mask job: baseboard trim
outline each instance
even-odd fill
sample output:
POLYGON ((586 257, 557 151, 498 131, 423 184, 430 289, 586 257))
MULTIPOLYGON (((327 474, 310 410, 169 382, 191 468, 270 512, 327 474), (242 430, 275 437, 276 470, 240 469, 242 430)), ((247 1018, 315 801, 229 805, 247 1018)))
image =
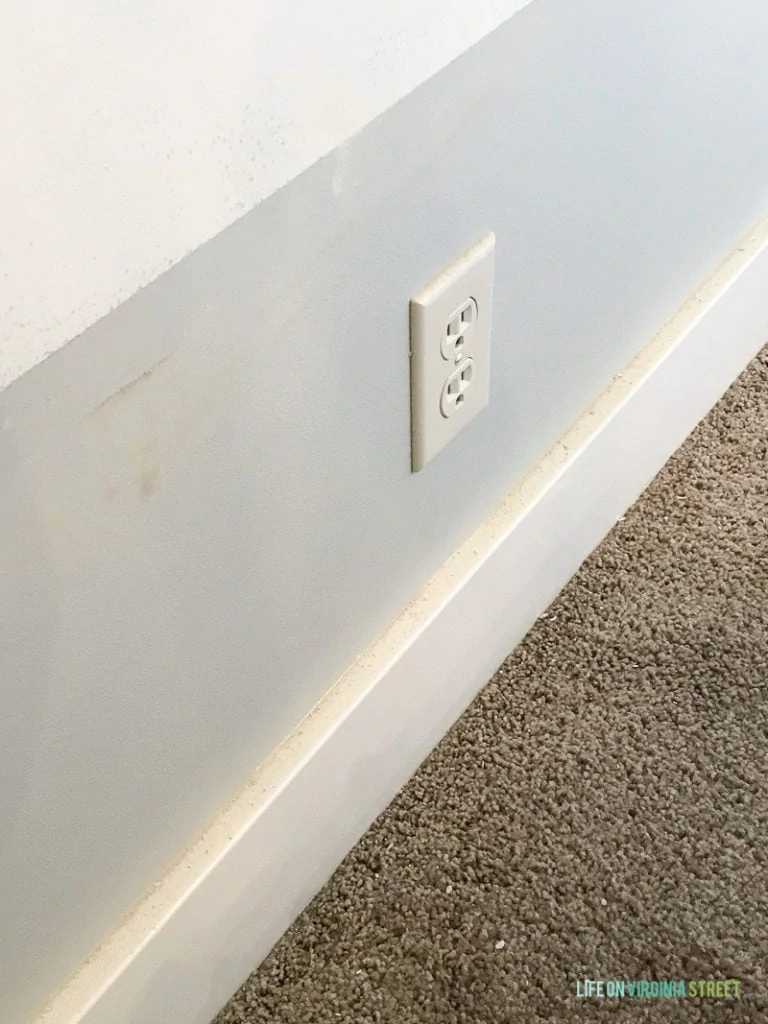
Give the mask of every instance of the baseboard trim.
POLYGON ((768 338, 768 220, 760 225, 681 309, 429 583, 389 630, 358 660, 251 780, 249 785, 37 1018, 39 1024, 208 1024, 223 1003, 269 950, 576 570, 768 338))

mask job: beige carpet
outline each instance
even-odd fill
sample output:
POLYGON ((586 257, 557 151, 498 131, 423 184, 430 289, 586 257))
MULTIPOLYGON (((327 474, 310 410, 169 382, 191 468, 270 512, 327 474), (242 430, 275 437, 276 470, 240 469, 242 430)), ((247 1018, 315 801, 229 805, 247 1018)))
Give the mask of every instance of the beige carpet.
POLYGON ((217 1017, 217 1024, 483 1024, 594 1021, 768 1021, 768 349, 745 373, 591 558, 268 958, 217 1017), (585 979, 709 979, 740 979, 740 999, 578 999, 576 983, 585 979))

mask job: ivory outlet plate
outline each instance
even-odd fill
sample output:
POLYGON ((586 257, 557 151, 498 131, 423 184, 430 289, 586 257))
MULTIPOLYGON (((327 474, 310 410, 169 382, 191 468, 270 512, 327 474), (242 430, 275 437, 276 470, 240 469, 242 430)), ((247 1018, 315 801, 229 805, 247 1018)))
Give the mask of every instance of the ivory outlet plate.
POLYGON ((443 270, 410 300, 412 471, 419 471, 472 420, 489 402, 491 316, 495 237, 491 232, 483 235, 461 256, 443 270))

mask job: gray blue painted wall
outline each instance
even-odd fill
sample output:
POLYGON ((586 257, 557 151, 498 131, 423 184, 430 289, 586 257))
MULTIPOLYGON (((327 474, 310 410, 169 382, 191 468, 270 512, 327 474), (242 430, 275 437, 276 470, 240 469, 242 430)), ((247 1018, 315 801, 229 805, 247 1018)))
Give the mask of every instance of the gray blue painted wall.
POLYGON ((618 4, 613 0, 537 0, 366 128, 0 394, 0 623, 3 687, 0 721, 0 999, 4 1021, 19 1022, 93 947, 509 489, 764 212, 768 203, 768 139, 763 100, 768 91, 768 10, 755 4, 684 0, 618 4), (408 301, 412 293, 486 228, 497 236, 491 405, 418 476, 409 470, 408 301))

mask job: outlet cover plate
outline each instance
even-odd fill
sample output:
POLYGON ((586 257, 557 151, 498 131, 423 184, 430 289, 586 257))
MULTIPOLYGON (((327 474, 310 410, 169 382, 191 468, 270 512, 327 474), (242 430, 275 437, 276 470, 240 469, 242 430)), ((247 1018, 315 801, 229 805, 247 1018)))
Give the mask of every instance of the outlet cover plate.
POLYGON ((490 385, 490 348, 495 236, 487 231, 466 252, 444 269, 413 297, 410 304, 411 409, 412 471, 419 471, 488 404, 490 385))

